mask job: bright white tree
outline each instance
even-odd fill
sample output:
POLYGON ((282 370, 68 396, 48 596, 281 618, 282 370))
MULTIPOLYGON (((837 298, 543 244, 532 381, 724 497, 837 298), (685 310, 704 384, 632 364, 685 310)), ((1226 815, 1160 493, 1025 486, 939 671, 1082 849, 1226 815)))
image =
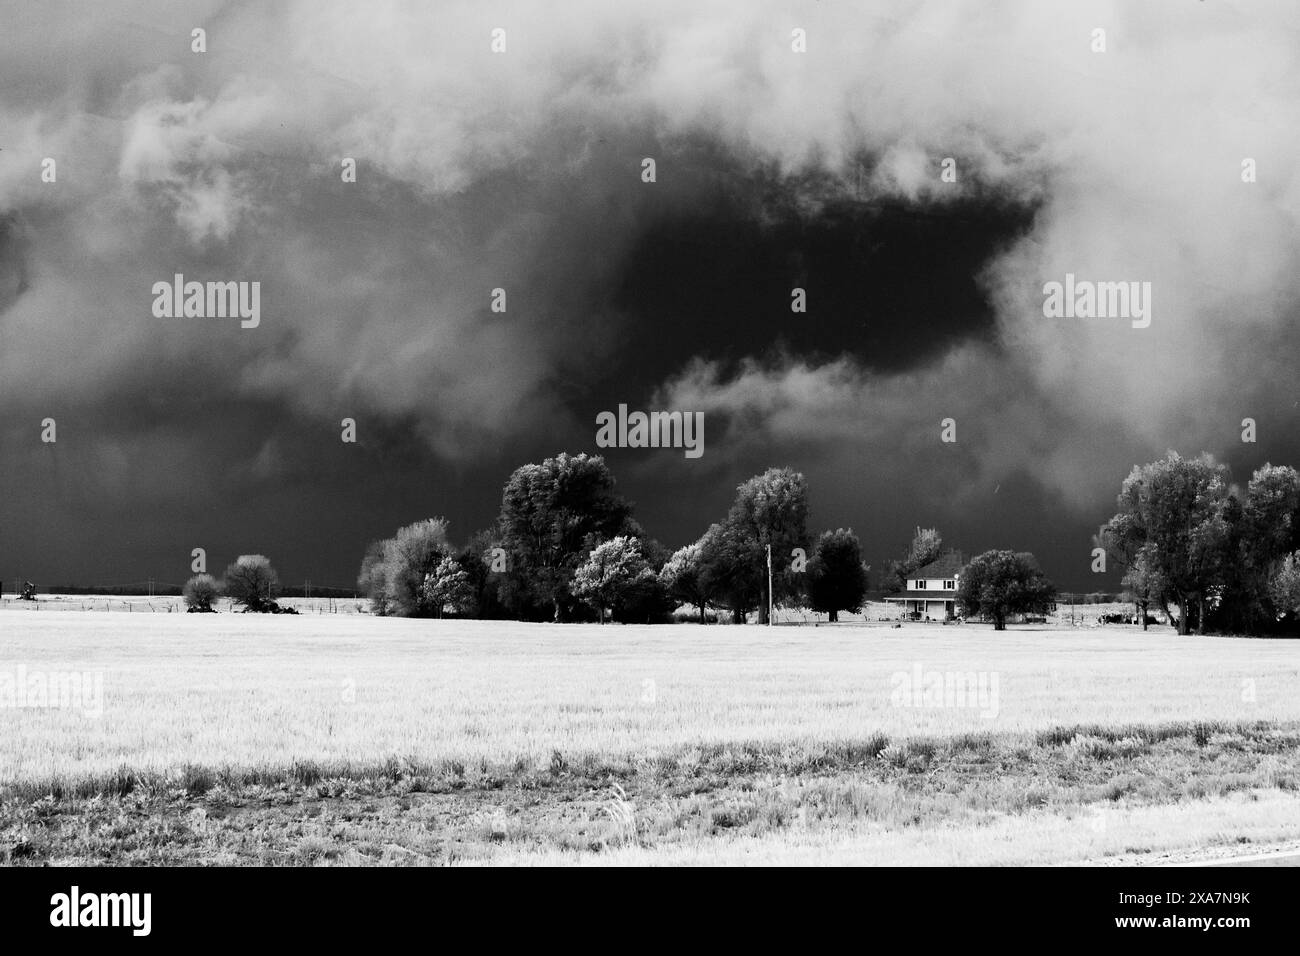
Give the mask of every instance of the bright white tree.
POLYGON ((605 621, 606 613, 637 588, 644 585, 654 574, 641 552, 639 539, 621 535, 599 545, 591 551, 586 561, 576 570, 572 585, 572 593, 597 611, 602 625, 605 621))

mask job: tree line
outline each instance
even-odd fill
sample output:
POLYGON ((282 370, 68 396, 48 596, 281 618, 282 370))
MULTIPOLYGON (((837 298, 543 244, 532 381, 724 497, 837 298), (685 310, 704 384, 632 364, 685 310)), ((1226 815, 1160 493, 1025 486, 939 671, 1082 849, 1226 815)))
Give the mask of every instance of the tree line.
MULTIPOLYGON (((826 530, 813 541, 807 529, 808 485, 804 475, 789 468, 771 468, 739 485, 729 511, 697 540, 672 552, 644 532, 604 460, 598 456, 564 454, 516 469, 504 485, 500 514, 492 527, 475 533, 462 549, 451 545, 446 518, 431 517, 399 529, 393 537, 369 544, 357 580, 376 614, 418 617, 454 616, 529 620, 658 623, 670 621, 677 606, 688 605, 702 624, 712 608, 743 624, 756 611, 758 623, 767 623, 771 606, 806 606, 836 621, 840 611, 859 611, 866 597, 868 581, 860 541, 851 529, 826 530)), ((984 616, 1001 629, 1010 614, 1049 609, 1055 591, 1029 555, 998 551, 979 556, 968 567, 969 586, 957 597, 969 614, 984 616)), ((936 530, 919 531, 908 554, 889 568, 899 587, 910 572, 938 556, 941 540, 936 530)))
MULTIPOLYGON (((726 613, 739 624, 755 613, 766 624, 769 606, 807 606, 836 620, 839 611, 858 611, 867 595, 867 575, 858 538, 851 529, 828 530, 812 541, 807 529, 808 487, 804 475, 789 468, 772 468, 740 484, 728 512, 697 540, 673 552, 645 534, 602 457, 564 454, 515 469, 504 486, 498 520, 457 549, 451 542, 445 517, 425 518, 366 548, 357 582, 376 614, 424 617, 454 616, 562 621, 666 622, 683 603, 703 623, 710 608, 726 613)), ((1161 608, 1182 634, 1211 632, 1258 634, 1293 632, 1300 626, 1300 473, 1288 466, 1262 465, 1243 488, 1233 483, 1229 469, 1207 453, 1187 459, 1172 451, 1159 461, 1135 467, 1121 485, 1116 514, 1100 527, 1094 544, 1123 570, 1124 598, 1134 603, 1144 623, 1149 609, 1161 608)), ((1000 629, 1014 613, 1047 611, 1057 592, 1028 553, 989 550, 964 567, 955 599, 965 615, 984 617, 1000 629)), ((204 573, 189 579, 183 593, 192 610, 208 610, 221 593, 248 611, 280 612, 276 572, 262 555, 243 555, 228 567, 221 582, 204 573)), ((907 553, 886 566, 886 591, 903 590, 910 575, 943 553, 939 530, 918 528, 907 553)))
POLYGON ((804 475, 789 468, 771 468, 741 484, 726 517, 710 526, 698 540, 673 552, 645 533, 602 457, 567 453, 516 469, 504 485, 499 516, 491 527, 474 533, 462 549, 451 545, 446 518, 431 517, 399 529, 393 537, 369 544, 357 580, 376 614, 423 617, 455 616, 530 620, 653 623, 668 622, 679 605, 689 605, 702 623, 711 607, 741 623, 754 611, 765 624, 769 608, 767 554, 772 555, 771 602, 778 606, 802 601, 831 615, 861 607, 868 584, 858 539, 851 529, 829 530, 812 543, 807 527, 808 489, 804 475))
POLYGON ((1207 453, 1188 459, 1171 450, 1162 460, 1135 467, 1122 484, 1115 515, 1099 528, 1097 546, 1122 566, 1127 597, 1137 606, 1144 621, 1148 607, 1161 608, 1183 634, 1215 632, 1259 635, 1295 631, 1300 613, 1300 473, 1288 466, 1266 464, 1255 471, 1244 489, 1233 483, 1229 469, 1207 453))

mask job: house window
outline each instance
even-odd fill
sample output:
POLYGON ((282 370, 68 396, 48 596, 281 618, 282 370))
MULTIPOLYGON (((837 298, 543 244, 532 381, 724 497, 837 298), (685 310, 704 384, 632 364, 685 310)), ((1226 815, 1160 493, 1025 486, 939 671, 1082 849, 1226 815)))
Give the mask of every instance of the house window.
POLYGON ((926 589, 926 580, 922 579, 917 579, 915 583, 917 590, 922 590, 926 589))
POLYGON ((955 580, 945 580, 943 585, 944 589, 949 590, 955 590, 955 580))

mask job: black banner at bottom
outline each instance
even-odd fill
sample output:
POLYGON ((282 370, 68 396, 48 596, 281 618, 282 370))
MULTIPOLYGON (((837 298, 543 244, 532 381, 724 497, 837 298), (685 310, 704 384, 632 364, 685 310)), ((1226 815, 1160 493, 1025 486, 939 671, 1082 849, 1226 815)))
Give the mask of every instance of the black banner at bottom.
POLYGON ((247 933, 260 943, 372 943, 400 930, 425 932, 442 923, 449 932, 476 923, 497 944, 516 932, 523 938, 575 932, 590 941, 625 939, 630 926, 691 934, 692 942, 715 935, 733 941, 787 926, 809 942, 844 932, 845 922, 903 934, 972 939, 973 930, 988 941, 1119 941, 1127 938, 1143 945, 1207 940, 1217 945, 1294 941, 1297 923, 1295 870, 1285 866, 1136 869, 1113 868, 728 870, 564 871, 458 869, 0 868, 0 912, 8 940, 92 942, 111 937, 126 944, 191 942, 247 933), (603 927, 622 936, 592 936, 603 927))

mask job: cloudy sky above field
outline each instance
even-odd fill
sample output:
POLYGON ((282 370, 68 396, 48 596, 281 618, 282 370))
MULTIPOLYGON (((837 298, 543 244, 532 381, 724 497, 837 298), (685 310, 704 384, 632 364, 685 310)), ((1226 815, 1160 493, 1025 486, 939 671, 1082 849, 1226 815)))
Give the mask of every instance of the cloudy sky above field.
POLYGON ((185 580, 191 547, 205 547, 216 570, 242 551, 270 554, 286 581, 349 584, 367 542, 419 517, 446 514, 458 539, 491 521, 510 469, 559 451, 595 451, 595 413, 619 405, 705 412, 705 455, 695 460, 669 449, 606 453, 648 532, 676 547, 723 513, 736 483, 772 464, 791 464, 810 477, 814 528, 854 526, 875 563, 903 548, 913 525, 938 525, 955 547, 1030 549, 1062 585, 1089 588, 1090 539, 1131 465, 1174 450, 1220 454, 1243 481, 1264 460, 1300 464, 1297 307, 1300 303, 1300 9, 1289 3, 712 2, 234 3, 0 3, 0 578, 87 583, 185 580), (151 286, 179 272, 191 279, 261 281, 261 326, 244 330, 235 319, 155 319, 151 286), (1153 321, 1043 318, 1043 285, 1070 272, 1084 279, 1152 282, 1153 321), (359 444, 339 441, 341 418, 357 419, 359 444), (807 289, 808 313, 790 313, 790 289, 807 289), (1241 443, 1241 419, 1257 419, 1259 443, 1241 443), (956 419, 957 443, 939 442, 941 418, 956 419), (942 158, 956 159, 958 182, 939 182, 942 158), (206 29, 208 53, 190 52, 192 28, 206 29), (507 313, 489 310, 494 287, 507 289, 507 313), (44 417, 57 420, 57 443, 39 441, 44 417), (657 160, 657 183, 641 182, 642 158, 657 160), (356 158, 357 182, 341 182, 342 158, 356 158), (792 29, 807 30, 807 53, 791 51, 792 29), (57 161, 57 182, 41 182, 43 158, 57 161), (489 49, 496 27, 506 29, 506 53, 489 49), (1257 182, 1241 182, 1246 157, 1256 160, 1257 182), (1106 53, 1092 52, 1094 28, 1105 29, 1106 53))

